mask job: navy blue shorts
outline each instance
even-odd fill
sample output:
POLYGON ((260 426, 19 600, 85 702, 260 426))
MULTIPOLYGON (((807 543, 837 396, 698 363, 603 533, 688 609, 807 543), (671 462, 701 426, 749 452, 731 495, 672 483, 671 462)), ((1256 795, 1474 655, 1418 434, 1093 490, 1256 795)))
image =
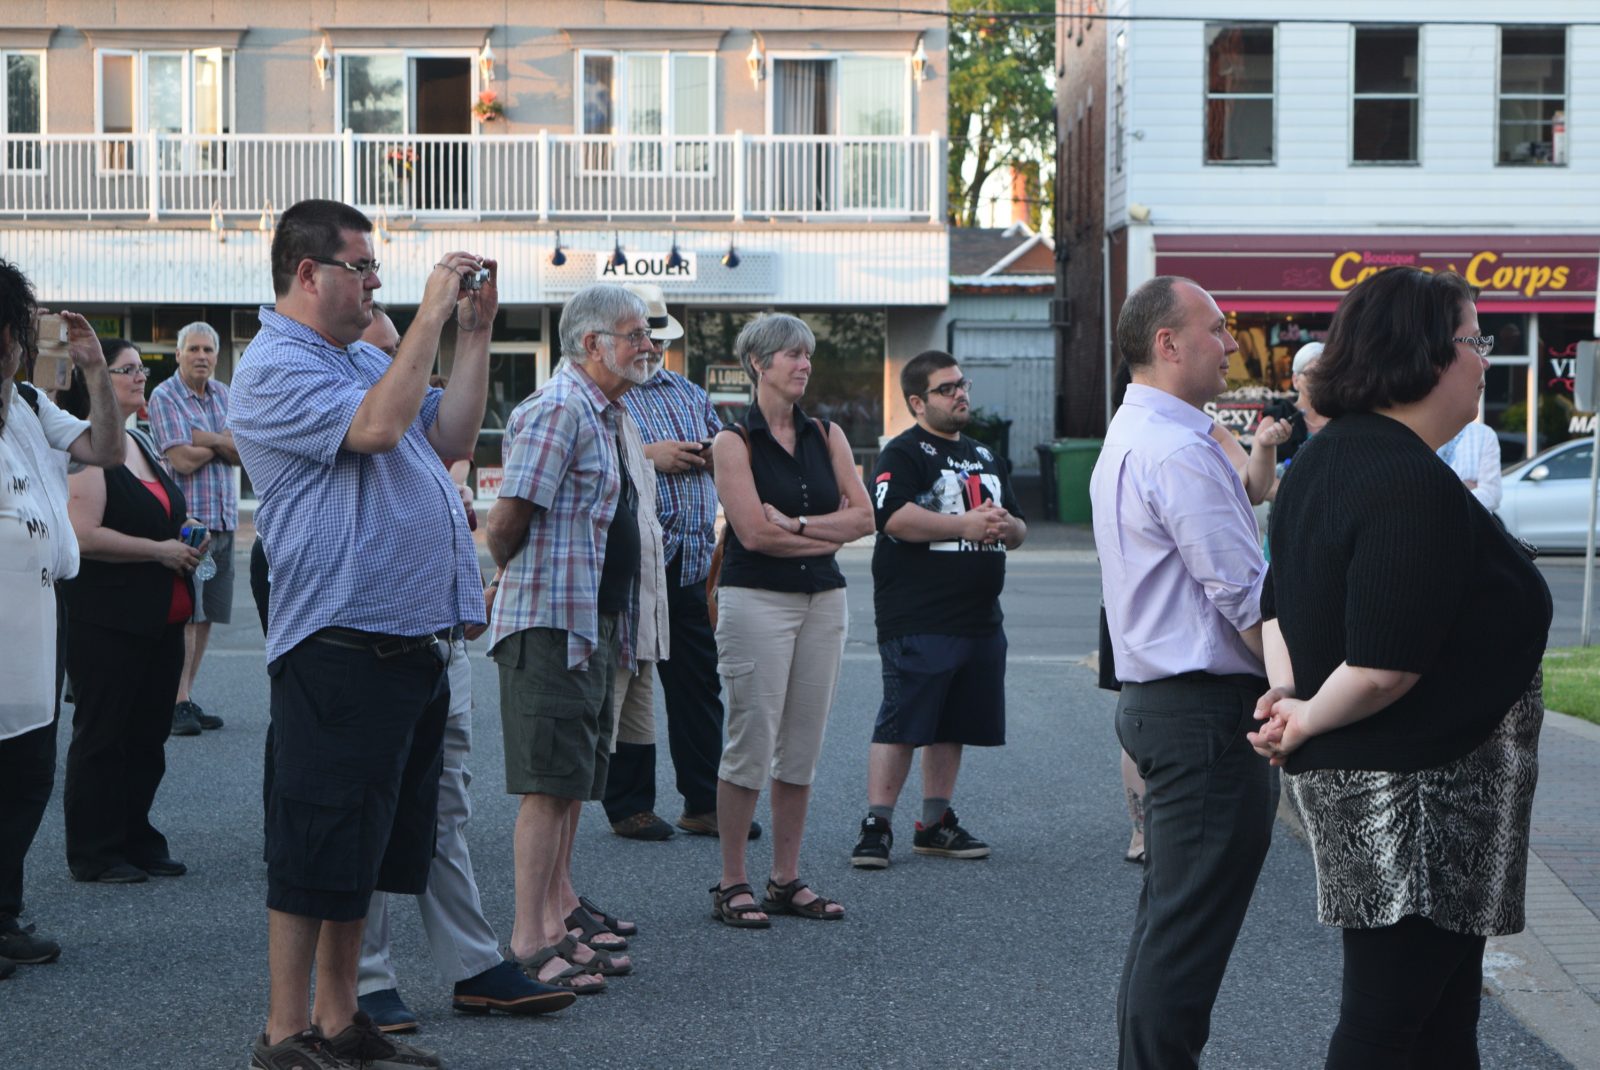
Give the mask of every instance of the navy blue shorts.
POLYGON ((307 639, 267 666, 271 682, 271 744, 265 827, 269 909, 336 922, 364 918, 373 889, 403 894, 424 892, 433 855, 443 733, 450 705, 444 662, 427 649, 389 657, 307 639))
POLYGON ((879 643, 883 675, 883 697, 871 742, 921 746, 934 743, 951 743, 974 746, 996 746, 1005 744, 1005 676, 1007 641, 1002 627, 984 636, 910 635, 879 643))

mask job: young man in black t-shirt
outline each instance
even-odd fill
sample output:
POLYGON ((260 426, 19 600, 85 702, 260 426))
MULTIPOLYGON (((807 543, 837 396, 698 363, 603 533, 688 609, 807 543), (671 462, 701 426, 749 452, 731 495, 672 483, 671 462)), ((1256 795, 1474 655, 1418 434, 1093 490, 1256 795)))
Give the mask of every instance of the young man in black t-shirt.
POLYGON ((886 868, 890 861, 892 815, 916 748, 922 748, 923 806, 914 837, 915 853, 955 858, 987 858, 990 848, 961 827, 950 805, 964 745, 995 746, 1004 744, 1004 681, 1006 644, 998 598, 1004 585, 1005 551, 1020 546, 1026 534, 1003 461, 961 431, 970 422, 970 383, 949 353, 927 351, 910 360, 901 373, 901 387, 917 425, 896 437, 882 451, 874 478, 873 495, 878 536, 873 561, 876 617, 885 688, 869 754, 869 811, 850 861, 859 868, 886 868))

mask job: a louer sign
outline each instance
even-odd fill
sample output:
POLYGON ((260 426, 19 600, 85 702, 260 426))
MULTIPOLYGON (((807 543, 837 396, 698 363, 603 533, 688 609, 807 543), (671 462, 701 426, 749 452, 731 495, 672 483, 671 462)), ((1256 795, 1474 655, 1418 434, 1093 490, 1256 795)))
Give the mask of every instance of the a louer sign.
POLYGON ((697 258, 694 252, 679 252, 679 264, 669 266, 667 262, 670 256, 669 251, 626 252, 626 261, 621 265, 614 264, 611 257, 603 255, 595 258, 597 280, 613 282, 646 281, 673 281, 692 282, 697 280, 697 258))

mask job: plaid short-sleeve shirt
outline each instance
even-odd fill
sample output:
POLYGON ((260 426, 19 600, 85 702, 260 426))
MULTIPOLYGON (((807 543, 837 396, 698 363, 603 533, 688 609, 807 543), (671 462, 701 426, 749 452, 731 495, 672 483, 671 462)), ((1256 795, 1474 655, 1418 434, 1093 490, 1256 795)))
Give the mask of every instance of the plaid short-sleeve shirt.
MULTIPOLYGON (((608 398, 588 376, 564 361, 548 382, 513 410, 504 437, 504 473, 499 497, 524 499, 536 506, 525 543, 506 566, 493 607, 489 637, 490 650, 508 636, 536 626, 568 631, 568 668, 584 670, 599 641, 598 593, 608 533, 623 488, 618 446, 624 409, 608 398)), ((623 665, 634 670, 639 599, 637 582, 617 626, 623 665)))
MULTIPOLYGON (((180 375, 173 375, 151 391, 147 406, 152 434, 163 456, 172 446, 192 444, 192 432, 196 429, 216 433, 228 430, 229 392, 227 385, 215 380, 207 380, 203 394, 197 394, 184 383, 180 375)), ((232 466, 218 456, 189 474, 172 472, 189 505, 189 512, 213 530, 232 531, 237 528, 237 503, 232 466)))

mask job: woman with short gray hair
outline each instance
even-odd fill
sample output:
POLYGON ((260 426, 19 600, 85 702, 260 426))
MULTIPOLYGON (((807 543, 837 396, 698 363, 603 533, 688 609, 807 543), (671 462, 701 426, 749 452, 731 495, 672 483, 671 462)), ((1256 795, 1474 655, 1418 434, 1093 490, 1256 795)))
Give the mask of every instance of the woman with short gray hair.
POLYGON ((821 920, 841 920, 844 908, 810 890, 798 875, 799 853, 814 773, 837 682, 847 628, 845 581, 833 557, 840 547, 873 531, 872 511, 845 434, 838 426, 808 417, 798 405, 809 379, 816 336, 804 322, 791 315, 769 314, 744 327, 735 344, 735 354, 755 384, 755 399, 742 423, 725 428, 713 445, 716 486, 727 520, 724 557, 716 591, 718 665, 727 704, 727 740, 718 773, 717 827, 740 832, 721 837, 722 874, 712 891, 714 918, 735 928, 767 928, 774 912, 821 920), (746 873, 747 829, 763 785, 770 781, 774 856, 763 900, 758 905, 746 873))

